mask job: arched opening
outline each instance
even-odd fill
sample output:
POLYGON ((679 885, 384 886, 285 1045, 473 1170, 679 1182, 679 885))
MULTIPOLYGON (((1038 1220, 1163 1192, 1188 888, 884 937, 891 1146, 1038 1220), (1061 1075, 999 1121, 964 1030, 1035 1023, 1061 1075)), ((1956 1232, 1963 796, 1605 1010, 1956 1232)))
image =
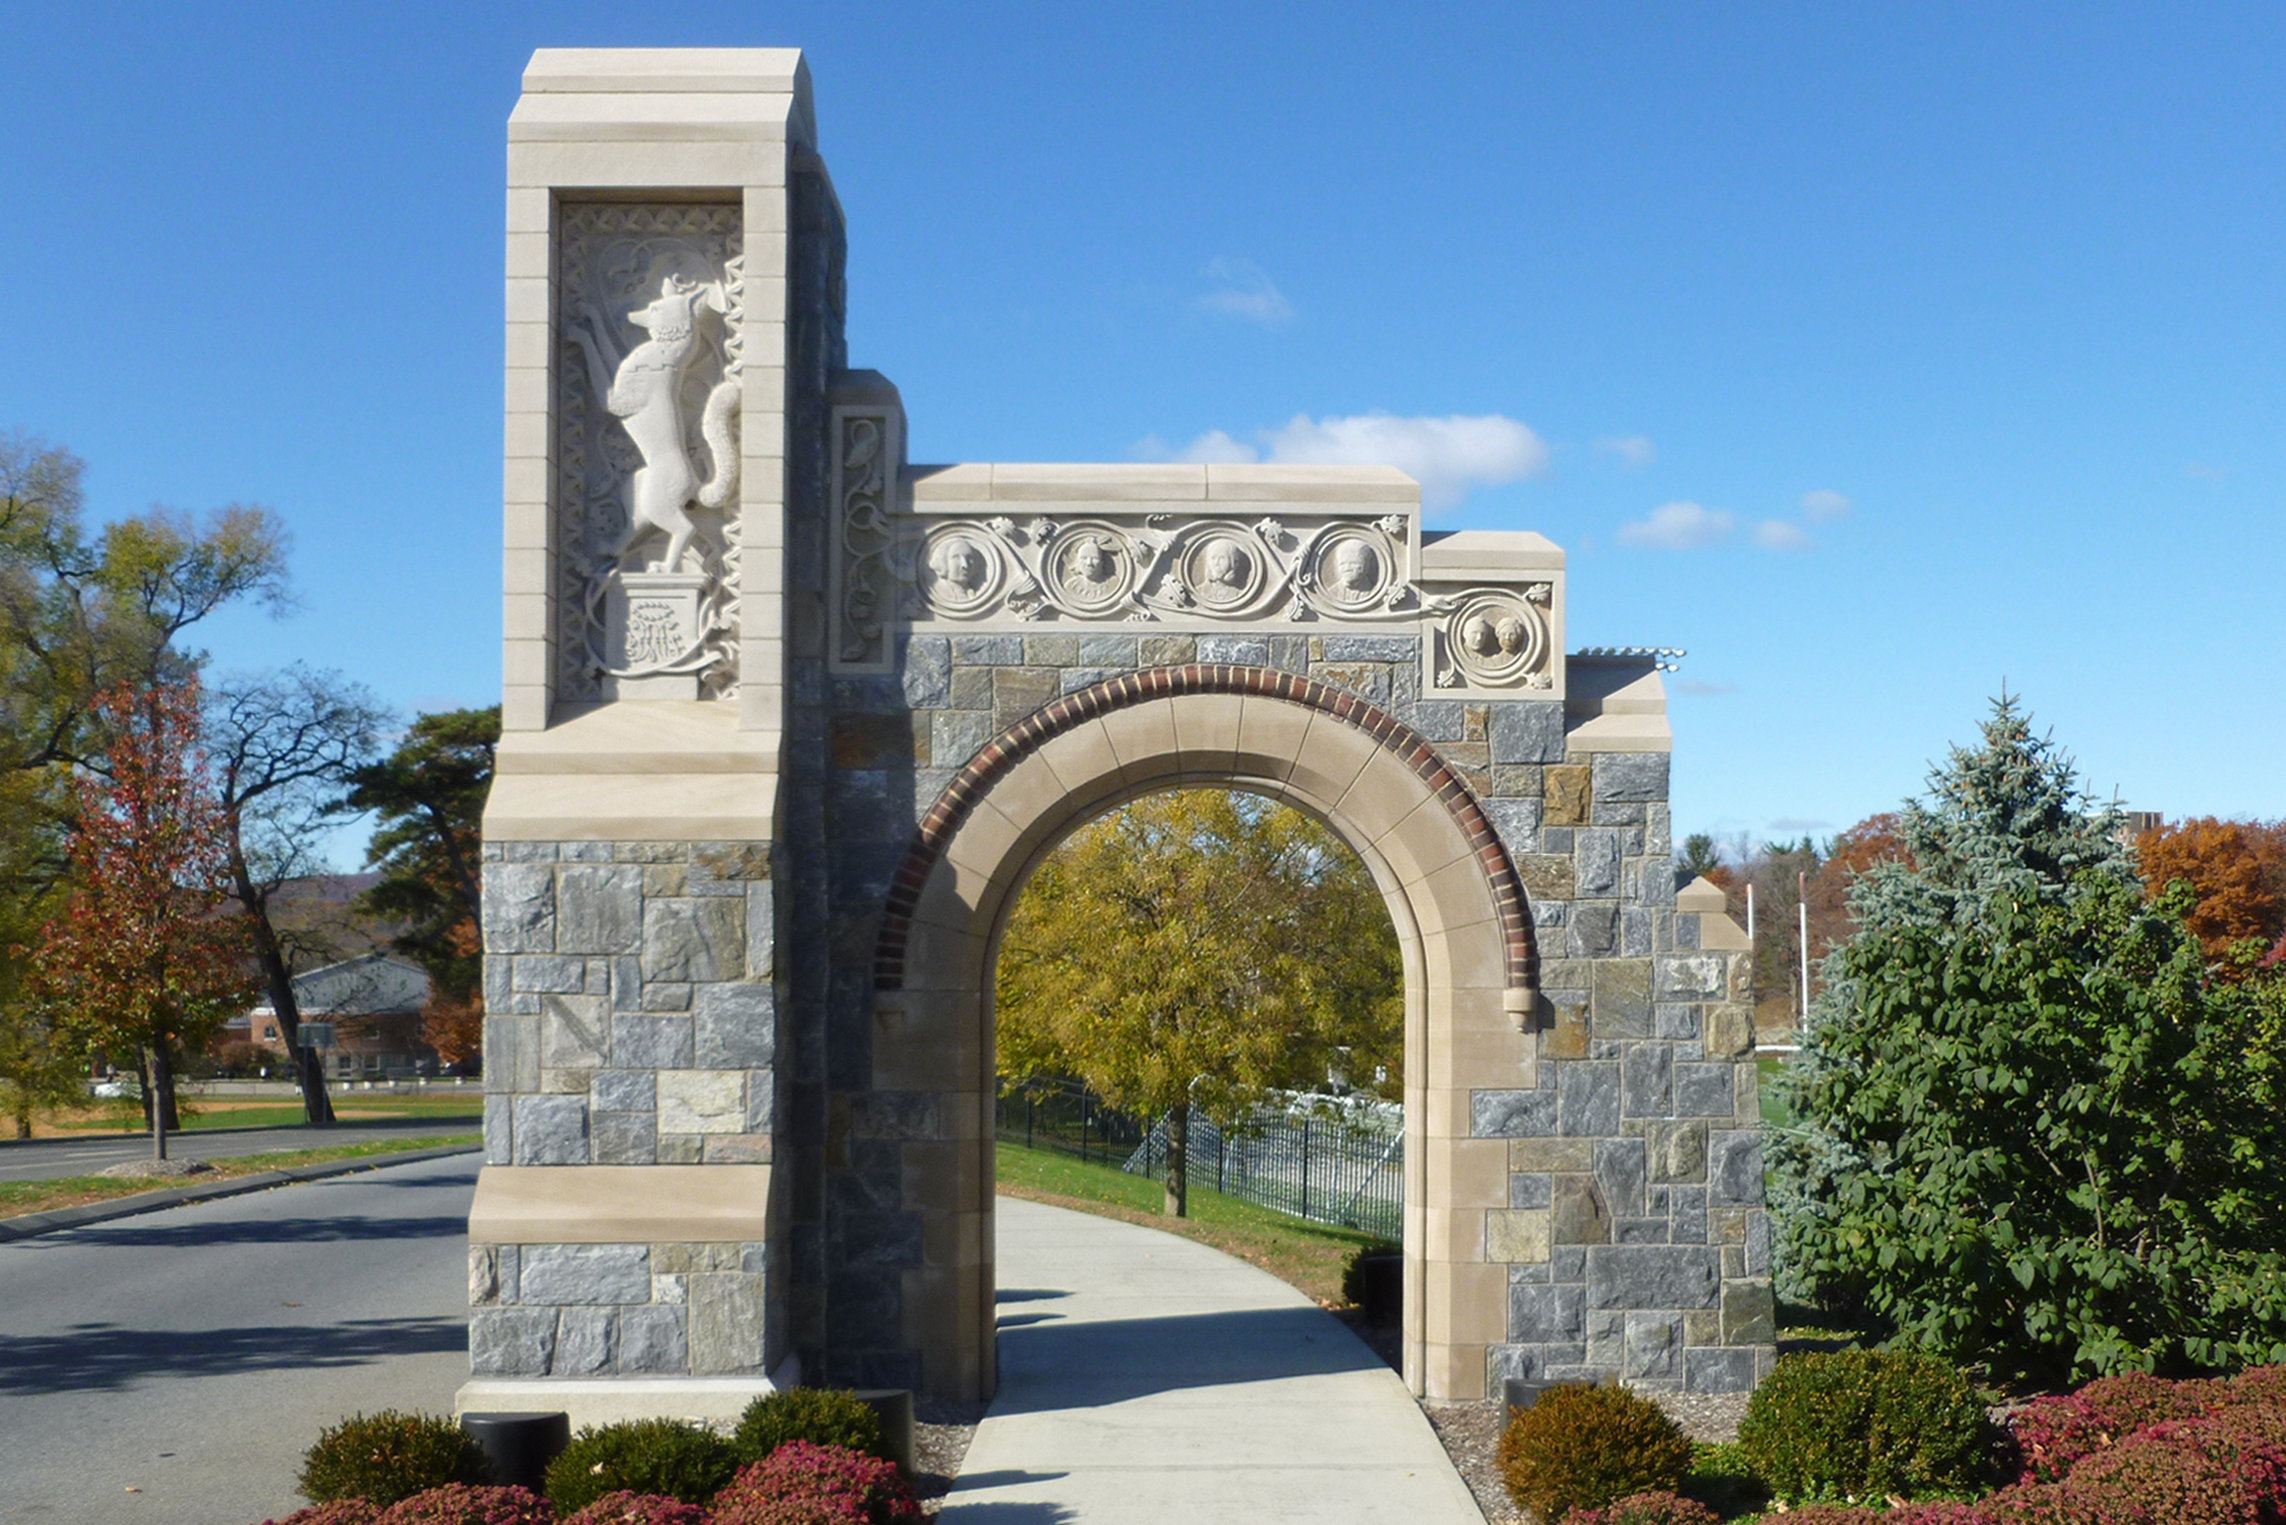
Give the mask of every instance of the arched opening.
POLYGON ((980 751, 932 807, 891 895, 876 961, 875 1091, 914 1097, 904 1150, 910 1194, 922 1204, 923 1265, 903 1273, 902 1337, 922 1354, 924 1386, 943 1397, 978 1398, 993 1390, 993 960, 1009 908, 1041 858, 1078 825, 1137 795, 1190 785, 1240 789, 1294 806, 1324 822, 1363 859, 1381 890, 1403 954, 1406 1141, 1404 1375, 1414 1391, 1433 1397, 1476 1398, 1486 1389, 1485 1350, 1505 1337, 1507 1268, 1485 1256, 1485 1213, 1507 1206, 1507 1143, 1470 1137, 1470 1089, 1533 1086, 1537 1045, 1525 1025, 1536 967, 1530 924, 1512 867, 1472 798, 1417 735, 1353 696, 1286 674, 1240 667, 1162 669, 1110 680, 1047 706, 980 751))

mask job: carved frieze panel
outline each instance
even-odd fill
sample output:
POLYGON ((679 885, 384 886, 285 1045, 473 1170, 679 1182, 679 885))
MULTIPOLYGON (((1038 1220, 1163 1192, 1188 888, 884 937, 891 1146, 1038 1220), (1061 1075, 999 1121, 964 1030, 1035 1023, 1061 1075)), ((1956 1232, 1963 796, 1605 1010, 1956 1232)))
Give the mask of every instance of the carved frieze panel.
POLYGON ((1424 580, 1415 514, 1302 503, 1201 505, 1175 513, 1163 502, 1088 501, 1084 503, 932 502, 919 509, 901 495, 901 420, 892 407, 837 407, 833 416, 832 655, 839 670, 886 670, 898 630, 1017 632, 1080 624, 1157 627, 1171 630, 1292 632, 1335 627, 1421 635, 1424 686, 1460 695, 1551 690, 1557 670, 1560 612, 1554 579, 1481 585, 1424 580))
POLYGON ((723 696, 736 687, 740 534, 738 479, 744 299, 740 208, 733 204, 571 203, 561 209, 556 290, 558 695, 567 699, 723 696))

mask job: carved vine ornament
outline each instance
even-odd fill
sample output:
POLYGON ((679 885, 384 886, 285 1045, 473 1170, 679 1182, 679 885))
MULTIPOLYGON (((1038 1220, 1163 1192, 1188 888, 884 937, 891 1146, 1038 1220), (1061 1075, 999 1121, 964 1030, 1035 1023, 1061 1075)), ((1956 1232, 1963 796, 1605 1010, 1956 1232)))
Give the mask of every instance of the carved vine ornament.
POLYGON ((839 444, 839 661, 870 664, 884 659, 892 620, 914 625, 1057 621, 1258 625, 1275 620, 1353 625, 1434 624, 1434 683, 1441 688, 1550 688, 1549 582, 1434 593, 1410 579, 1409 522, 1402 516, 1295 515, 1244 520, 1107 510, 1072 519, 914 515, 894 512, 886 430, 881 419, 853 414, 842 419, 839 444))

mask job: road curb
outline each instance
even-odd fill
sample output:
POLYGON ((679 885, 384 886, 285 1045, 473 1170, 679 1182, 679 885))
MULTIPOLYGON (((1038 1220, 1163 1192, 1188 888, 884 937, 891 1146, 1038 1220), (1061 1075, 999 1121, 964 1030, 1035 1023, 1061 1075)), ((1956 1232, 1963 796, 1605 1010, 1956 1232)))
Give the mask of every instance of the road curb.
POLYGON ((291 1184, 399 1165, 481 1152, 481 1140, 468 1143, 290 1167, 202 1185, 163 1189, 79 1206, 0 1219, 0 1244, 43 1234, 195 1203, 241 1195, 291 1184))

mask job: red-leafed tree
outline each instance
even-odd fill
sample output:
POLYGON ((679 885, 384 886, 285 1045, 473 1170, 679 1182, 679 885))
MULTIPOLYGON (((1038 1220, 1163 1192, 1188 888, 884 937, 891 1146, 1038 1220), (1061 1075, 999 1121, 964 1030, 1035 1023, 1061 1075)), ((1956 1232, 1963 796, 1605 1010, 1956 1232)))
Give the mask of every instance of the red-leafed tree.
POLYGON ((35 960, 38 991, 64 1030, 91 1048, 140 1054, 156 1158, 166 1158, 166 1133, 177 1124, 173 1079, 175 1056, 204 1048, 231 1017, 249 1009, 259 988, 241 919, 224 911, 228 886, 224 823, 198 744, 200 708, 196 679, 182 678, 142 688, 116 687, 97 697, 94 710, 109 740, 102 763, 81 776, 73 851, 73 886, 64 912, 49 927, 35 960))
POLYGON ((2253 939, 2268 948, 2286 935, 2286 825, 2202 817, 2165 825, 2140 833, 2135 847, 2147 890, 2155 898, 2177 880, 2188 881, 2198 898, 2185 921, 2217 975, 2227 980, 2241 977, 2245 964, 2230 957, 2237 945, 2253 939))

